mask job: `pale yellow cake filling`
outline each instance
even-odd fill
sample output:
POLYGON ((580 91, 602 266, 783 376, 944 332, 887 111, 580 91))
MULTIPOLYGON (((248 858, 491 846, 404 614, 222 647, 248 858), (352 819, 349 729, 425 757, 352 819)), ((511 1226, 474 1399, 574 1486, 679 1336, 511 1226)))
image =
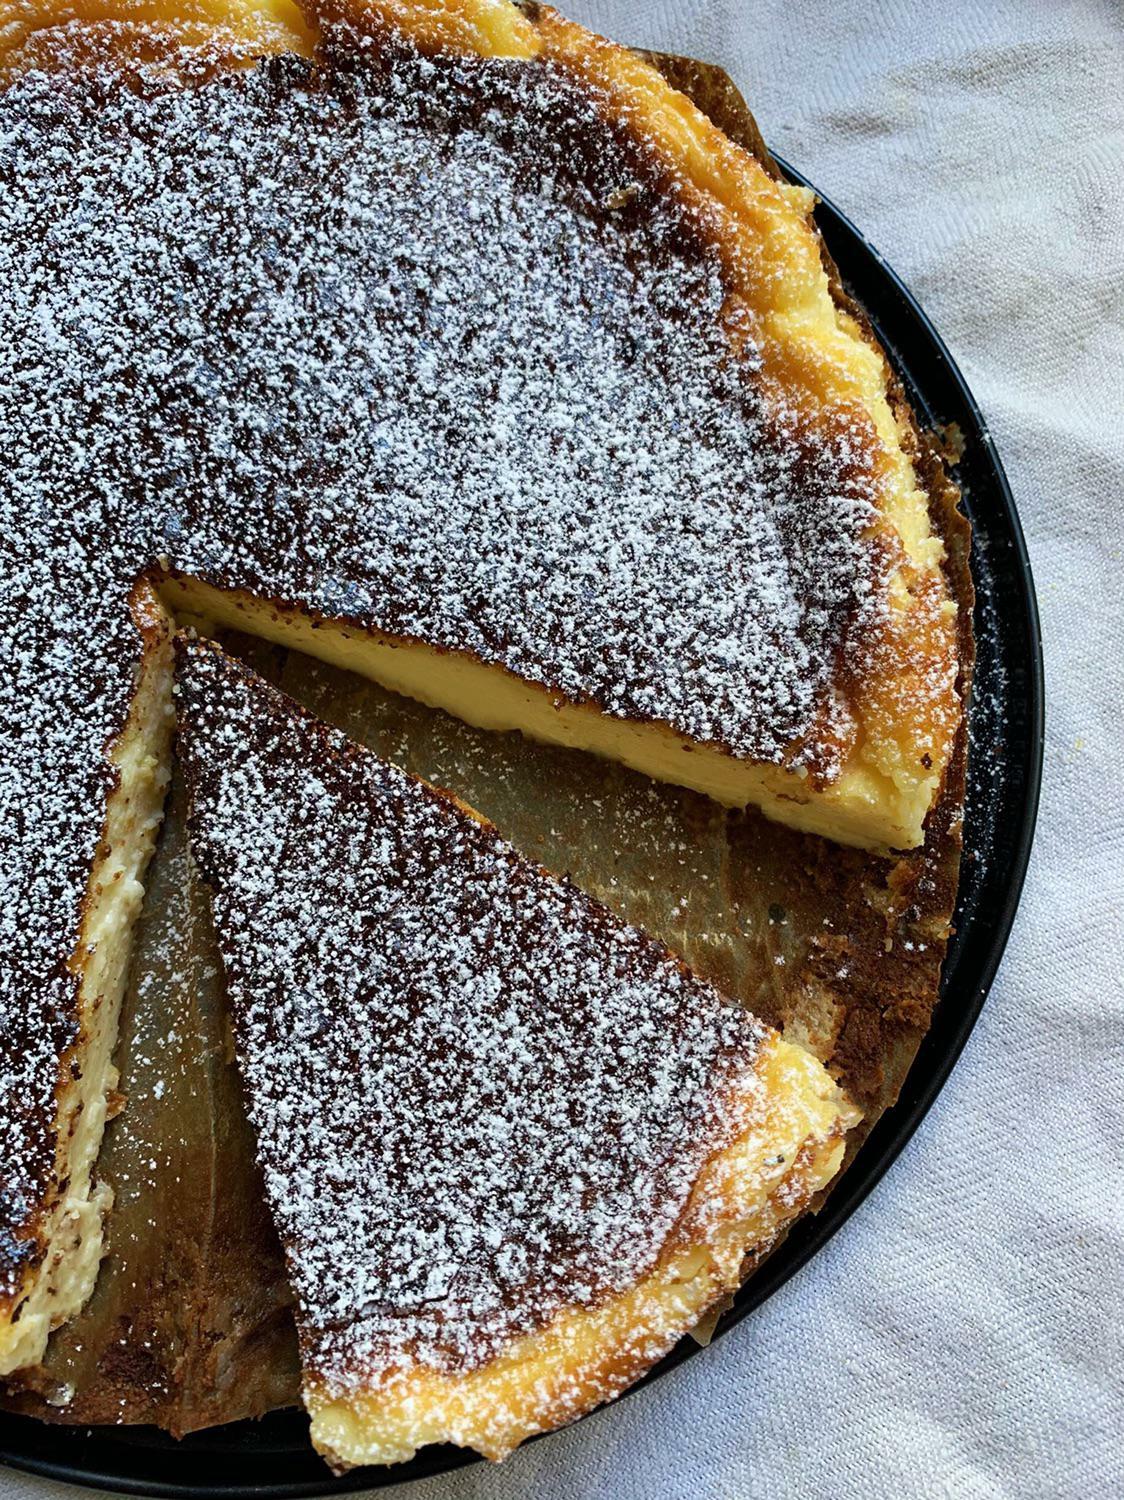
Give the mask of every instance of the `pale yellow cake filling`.
POLYGON ((163 608, 147 588, 134 601, 134 616, 146 642, 138 681, 127 724, 108 754, 120 780, 108 806, 100 855, 91 875, 79 940, 71 965, 79 980, 79 1041, 61 1064, 64 1081, 58 1095, 56 1178, 66 1189, 50 1207, 40 1235, 48 1253, 32 1273, 13 1320, 0 1320, 0 1376, 40 1360, 50 1331, 78 1311, 92 1292, 102 1255, 102 1221, 113 1197, 107 1185, 95 1182, 94 1171, 106 1120, 109 1094, 117 1082, 113 1059, 134 926, 143 898, 142 877, 153 848, 167 786, 173 723, 171 633, 163 608), (71 1077, 71 1060, 77 1064, 77 1077, 71 1077))
POLYGON ((729 807, 757 806, 780 822, 848 844, 894 846, 912 843, 929 802, 911 811, 892 781, 877 768, 861 761, 847 767, 837 783, 817 791, 806 778, 770 764, 740 760, 715 747, 687 740, 663 724, 613 718, 592 708, 562 700, 504 670, 462 653, 436 650, 421 643, 366 631, 302 613, 285 612, 247 593, 219 590, 194 580, 178 579, 163 585, 162 593, 177 614, 183 612, 274 641, 372 679, 381 685, 489 731, 520 731, 533 739, 601 755, 657 779, 696 790, 729 807))

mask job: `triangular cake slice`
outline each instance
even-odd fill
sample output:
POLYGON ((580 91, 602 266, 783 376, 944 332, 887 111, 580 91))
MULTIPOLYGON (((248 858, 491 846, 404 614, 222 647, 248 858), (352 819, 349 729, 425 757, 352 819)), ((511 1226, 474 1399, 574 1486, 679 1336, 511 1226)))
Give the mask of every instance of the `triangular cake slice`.
POLYGON ((821 1064, 725 1000, 658 943, 517 853, 475 812, 346 739, 208 643, 179 641, 179 736, 190 793, 192 849, 209 885, 258 1155, 292 1278, 313 1440, 334 1466, 402 1461, 424 1444, 450 1440, 499 1459, 530 1434, 568 1422, 633 1382, 739 1280, 745 1257, 761 1253, 838 1169, 852 1112, 821 1064))

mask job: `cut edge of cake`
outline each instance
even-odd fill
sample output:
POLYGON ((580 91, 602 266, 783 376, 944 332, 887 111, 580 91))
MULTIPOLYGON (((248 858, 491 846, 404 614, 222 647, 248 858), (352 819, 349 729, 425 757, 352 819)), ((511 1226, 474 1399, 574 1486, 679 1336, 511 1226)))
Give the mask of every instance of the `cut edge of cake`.
POLYGON ((688 740, 664 723, 611 716, 594 705, 574 702, 468 653, 439 649, 419 640, 387 634, 237 590, 221 589, 196 579, 176 575, 161 584, 161 593, 175 614, 204 619, 303 652, 485 730, 522 733, 529 739, 602 756, 657 780, 689 788, 731 808, 755 807, 787 826, 854 846, 887 849, 912 845, 929 806, 911 808, 881 772, 861 762, 847 767, 837 781, 817 789, 809 777, 771 763, 740 759, 716 745, 688 740))
POLYGON ((141 640, 137 680, 126 724, 105 755, 113 785, 83 907, 79 939, 68 966, 77 988, 77 1036, 61 1057, 56 1102, 56 1155, 51 1190, 28 1227, 25 1243, 35 1246, 16 1292, 0 1304, 0 1376, 39 1361, 51 1331, 79 1310, 92 1292, 103 1252, 102 1219, 111 1206, 112 1191, 96 1179, 96 1163, 116 1081, 113 1058, 135 922, 144 896, 142 879, 156 841, 170 769, 173 671, 171 622, 151 587, 141 583, 132 596, 132 619, 141 640))

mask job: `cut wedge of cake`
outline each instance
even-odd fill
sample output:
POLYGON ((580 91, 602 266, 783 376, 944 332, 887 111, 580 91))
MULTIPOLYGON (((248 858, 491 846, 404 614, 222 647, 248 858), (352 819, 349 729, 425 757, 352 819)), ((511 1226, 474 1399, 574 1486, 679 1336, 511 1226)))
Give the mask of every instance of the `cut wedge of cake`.
POLYGON ((299 14, 287 0, 185 8, 157 0, 0 0, 0 833, 10 893, 0 927, 0 1374, 39 1359, 49 1330, 83 1302, 97 1269, 105 1195, 95 1171, 129 931, 166 771, 169 615, 185 610, 290 643, 480 724, 576 746, 836 839, 872 848, 918 845, 959 723, 955 612, 917 463, 919 436, 879 348, 832 289, 804 191, 787 186, 715 128, 649 64, 542 9, 493 0, 373 0, 299 14))
POLYGON ((260 1163, 292 1278, 313 1441, 335 1466, 404 1460, 423 1444, 451 1440, 499 1459, 527 1436, 571 1420, 630 1384, 739 1281, 746 1257, 762 1253, 839 1168, 845 1128, 857 1118, 822 1067, 691 974, 667 949, 520 856, 471 810, 345 739, 210 644, 179 642, 179 743, 189 787, 191 843, 211 896, 260 1163))

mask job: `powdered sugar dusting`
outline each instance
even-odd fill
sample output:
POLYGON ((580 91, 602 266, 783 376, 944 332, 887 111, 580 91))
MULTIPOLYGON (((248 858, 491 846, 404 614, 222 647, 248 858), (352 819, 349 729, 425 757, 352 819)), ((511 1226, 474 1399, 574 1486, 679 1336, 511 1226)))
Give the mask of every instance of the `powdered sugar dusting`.
POLYGON ((239 665, 198 644, 180 657, 181 738, 192 801, 192 845, 214 892, 215 919, 268 1196, 288 1254, 307 1368, 339 1388, 412 1358, 443 1369, 474 1367, 566 1305, 593 1303, 633 1285, 654 1264, 704 1161, 742 1128, 762 1091, 752 1069, 763 1031, 647 936, 619 922, 591 898, 544 874, 442 797, 306 715, 239 665))
MULTIPOLYGON (((763 413, 752 383, 753 357, 734 363, 719 325, 725 287, 715 251, 663 194, 645 150, 600 121, 595 102, 545 65, 348 57, 344 48, 319 74, 291 58, 187 90, 28 74, 0 96, 0 826, 8 895, 0 918, 0 1226, 20 1226, 34 1211, 53 1161, 51 1122, 59 1052, 74 1035, 74 985, 66 969, 107 792, 104 747, 123 722, 138 653, 125 598, 140 570, 172 568, 471 652, 611 714, 653 717, 743 755, 780 761, 820 725, 843 645, 865 606, 873 566, 862 538, 877 486, 854 433, 811 437, 791 413, 763 413)), ((27 1248, 0 1239, 0 1293, 27 1248)))

